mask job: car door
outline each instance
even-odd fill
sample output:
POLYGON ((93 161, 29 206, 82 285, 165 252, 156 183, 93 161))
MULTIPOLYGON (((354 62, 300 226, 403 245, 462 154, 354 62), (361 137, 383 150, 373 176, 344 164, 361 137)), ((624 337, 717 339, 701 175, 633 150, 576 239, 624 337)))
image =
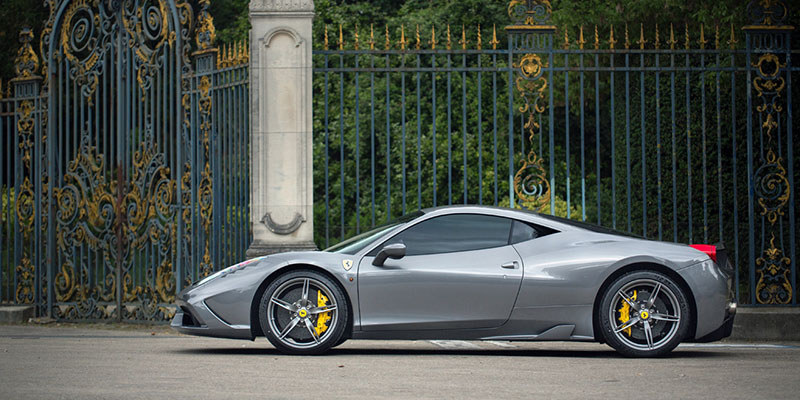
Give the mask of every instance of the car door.
POLYGON ((474 214, 449 214, 422 221, 404 230, 385 242, 361 259, 358 272, 359 303, 362 330, 406 330, 492 328, 502 325, 508 319, 518 294, 522 276, 522 260, 509 242, 512 220, 494 216, 474 214), (375 256, 382 246, 402 242, 406 247, 406 256, 400 259, 388 259, 383 266, 372 265, 375 256))

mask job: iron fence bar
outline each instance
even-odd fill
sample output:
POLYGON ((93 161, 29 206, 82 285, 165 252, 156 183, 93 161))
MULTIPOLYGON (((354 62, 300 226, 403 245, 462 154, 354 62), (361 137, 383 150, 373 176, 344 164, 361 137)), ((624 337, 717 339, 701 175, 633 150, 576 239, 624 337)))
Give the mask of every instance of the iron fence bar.
MULTIPOLYGON (((564 78, 564 83, 565 87, 564 91, 565 101, 565 148, 566 170, 566 177, 565 181, 566 193, 566 217, 571 219, 571 185, 570 181, 571 177, 570 170, 571 163, 570 158, 570 128, 569 124, 570 120, 569 80, 570 73, 565 71, 564 78)), ((564 54, 564 65, 569 66, 569 54, 564 54)))
MULTIPOLYGON (((740 260, 739 255, 739 229, 737 180, 738 182, 737 167, 737 151, 736 128, 736 86, 735 75, 732 71, 730 74, 731 90, 731 125, 732 155, 733 207, 734 243, 734 256, 737 261, 740 260)), ((735 266, 734 280, 737 301, 741 302, 739 281, 740 267, 738 261, 735 266)), ((731 66, 735 66, 735 57, 731 55, 730 60, 731 66)))
MULTIPOLYGON (((355 172, 356 177, 355 181, 356 187, 355 197, 356 217, 356 234, 360 234, 360 152, 360 145, 359 141, 360 135, 360 129, 359 118, 360 114, 359 87, 359 72, 355 72, 355 132, 355 161, 356 165, 355 172)), ((355 56, 355 66, 358 67, 359 61, 359 56, 355 56)))
POLYGON ((451 56, 449 52, 447 55, 447 74, 446 72, 447 80, 447 137, 448 169, 448 205, 452 205, 452 129, 451 106, 452 102, 451 89, 451 56))
MULTIPOLYGON (((670 71, 670 99, 671 121, 671 148, 672 180, 672 222, 673 242, 678 242, 677 233, 677 167, 676 163, 677 159, 676 140, 676 131, 677 127, 676 122, 676 101, 675 78, 675 71, 670 71)), ((674 69, 675 61, 675 53, 670 53, 670 64, 674 69)))
MULTIPOLYGON (((691 133, 690 129, 691 125, 690 115, 691 111, 690 94, 690 71, 685 71, 685 112, 686 128, 686 153, 687 187, 687 207, 688 215, 687 219, 688 227, 688 239, 689 243, 693 243, 693 232, 692 203, 692 175, 693 173, 691 163, 691 133)), ((689 65, 689 55, 686 53, 685 60, 686 65, 689 65)), ((706 157, 704 153, 702 157, 706 157)), ((677 224, 675 228, 677 232, 677 224)))
MULTIPOLYGON (((462 93, 462 139, 463 161, 463 168, 462 172, 463 176, 463 203, 468 204, 468 191, 467 187, 468 183, 467 156, 467 130, 466 109, 467 105, 466 90, 466 82, 467 78, 466 71, 462 71, 462 79, 461 83, 462 93)), ((466 67, 466 54, 462 54, 462 66, 466 67)))
MULTIPOLYGON (((716 133, 716 137, 717 145, 716 149, 717 153, 717 184, 718 228, 718 237, 720 242, 724 242, 723 227, 723 196, 722 173, 722 137, 721 133, 722 127, 720 90, 720 78, 721 72, 715 72, 715 89, 716 133)), ((720 63, 720 56, 717 52, 715 59, 715 63, 718 67, 720 63)))
MULTIPOLYGON (((391 145, 391 140, 390 135, 391 131, 390 122, 390 75, 387 69, 385 82, 386 86, 386 133, 385 131, 386 139, 386 189, 387 197, 386 222, 391 221, 391 145)), ((385 64, 388 69, 390 63, 388 54, 385 55, 385 64)))
MULTIPOLYGON (((703 194, 703 243, 708 243, 708 210, 707 206, 708 200, 708 186, 707 181, 708 177, 707 170, 707 147, 706 124, 706 73, 700 73, 701 101, 701 120, 702 148, 703 194)), ((700 57, 701 67, 705 67, 705 54, 701 54, 700 57)), ((691 171, 691 163, 687 166, 691 171)))
MULTIPOLYGON (((753 202, 754 187, 753 176, 753 143, 752 120, 752 81, 751 59, 752 47, 751 38, 748 33, 746 40, 747 55, 745 60, 747 72, 747 89, 746 138, 747 156, 748 212, 748 243, 749 275, 751 286, 755 281, 755 248, 754 225, 755 222, 753 202)), ((750 293, 750 304, 756 304, 756 293, 751 288, 750 293)))
MULTIPOLYGON (((401 215, 406 214, 406 136, 406 115, 405 92, 405 72, 401 72, 401 125, 401 193, 401 215)), ((405 66, 405 61, 406 57, 404 52, 400 57, 401 61, 401 68, 405 66)))
MULTIPOLYGON (((325 246, 326 248, 330 246, 330 220, 329 213, 330 209, 329 166, 329 91, 329 73, 325 71, 324 76, 325 81, 324 88, 324 143, 325 149, 324 153, 325 199, 325 246)), ((325 56, 325 66, 327 67, 329 60, 327 53, 325 56)), ((373 177, 374 175, 374 162, 373 164, 373 177)), ((373 111, 373 121, 374 119, 374 109, 373 111)), ((373 206, 374 204, 374 194, 373 196, 373 206)))
MULTIPOLYGON (((483 126, 482 107, 482 76, 481 71, 477 71, 477 116, 478 150, 478 204, 483 205, 483 159, 482 155, 483 149, 483 132, 482 124, 483 126)), ((478 67, 481 68, 482 56, 480 53, 477 57, 478 67)))
MULTIPOLYGON (((657 160, 657 195, 658 199, 657 203, 658 217, 658 241, 662 240, 663 225, 662 216, 662 188, 661 169, 662 171, 661 160, 662 149, 661 142, 661 118, 660 95, 660 91, 661 83, 660 74, 657 70, 656 75, 656 138, 657 160)), ((657 68, 660 65, 658 52, 655 57, 655 62, 657 68)))
MULTIPOLYGON (((601 185, 600 136, 600 91, 599 84, 600 80, 599 75, 599 70, 595 69, 595 141, 596 163, 595 167, 596 173, 596 182, 597 224, 602 226, 601 217, 601 185)), ((599 54, 595 49, 594 56, 594 65, 599 66, 599 54)))
POLYGON ((610 73, 610 108, 609 112, 610 116, 611 168, 611 202, 612 228, 616 230, 616 170, 616 157, 615 134, 615 97, 614 93, 615 89, 615 75, 614 66, 615 60, 614 53, 609 53, 610 64, 612 69, 610 73))
MULTIPOLYGON (((548 85, 549 97, 548 107, 549 111, 548 115, 549 119, 548 123, 549 135, 549 144, 548 148, 549 158, 550 184, 550 214, 555 216, 555 194, 556 190, 555 169, 555 135, 554 128, 555 115, 554 94, 553 85, 548 85)), ((548 58, 548 66, 554 65, 553 40, 553 34, 546 35, 548 58)), ((548 81, 553 83, 553 70, 548 67, 548 81)))
MULTIPOLYGON (((344 72, 340 72, 339 77, 339 142, 340 152, 339 157, 340 187, 340 241, 344 240, 345 236, 344 195, 345 191, 344 166, 345 139, 344 122, 344 84, 345 80, 344 76, 344 72)), ((339 57, 340 67, 343 68, 344 62, 344 55, 340 53, 339 57)), ((388 89, 388 72, 387 74, 387 91, 388 89)), ((387 117, 388 115, 388 104, 387 106, 387 117)), ((387 94, 387 100, 389 97, 387 92, 387 94)))
MULTIPOLYGON (((630 71, 625 71, 625 114, 626 124, 625 123, 626 150, 625 162, 626 168, 626 180, 627 220, 626 222, 627 232, 632 232, 632 221, 631 217, 632 211, 631 171, 631 149, 630 145, 631 139, 630 128, 631 124, 630 111, 630 71)), ((630 64, 630 56, 626 52, 625 57, 625 63, 626 69, 630 64)))
MULTIPOLYGON (((15 183, 14 204, 16 210, 18 202, 19 192, 21 188, 22 178, 21 165, 19 151, 19 133, 14 135, 14 151, 16 156, 14 160, 14 179, 15 183)), ((20 265, 20 257, 22 249, 22 235, 19 218, 14 218, 14 266, 20 265)), ((15 98, 13 103, 14 115, 10 118, 13 122, 12 126, 18 127, 19 118, 17 110, 20 108, 19 100, 15 98)), ((14 302, 17 301, 16 295, 19 285, 17 273, 13 273, 13 286, 12 293, 15 293, 14 302)), ((16 91, 15 89, 14 93, 16 98, 16 91)))
POLYGON ((586 169, 585 160, 585 139, 586 135, 584 106, 585 102, 584 97, 585 72, 583 71, 584 63, 584 54, 582 51, 579 56, 580 69, 580 105, 581 103, 580 112, 580 137, 581 181, 581 205, 582 211, 581 220, 585 222, 587 218, 586 213, 586 177, 585 173, 586 169))
MULTIPOLYGON (((790 34, 785 34, 786 61, 785 62, 787 72, 786 76, 787 98, 786 104, 787 116, 786 126, 787 130, 787 150, 788 172, 788 181, 790 190, 788 202, 789 206, 789 228, 791 263, 791 282, 796 294, 800 294, 800 291, 797 286, 797 267, 796 248, 797 244, 796 239, 796 231, 795 226, 797 222, 795 215, 794 157, 792 100, 792 72, 793 70, 791 60, 792 55, 790 42, 791 38, 790 34)), ((796 295, 792 295, 792 305, 796 305, 799 303, 796 295)))
MULTIPOLYGON (((509 121, 508 126, 508 183, 513 182, 514 173, 514 155, 513 151, 514 147, 513 138, 513 121, 514 117, 513 108, 513 72, 512 68, 513 64, 513 45, 514 37, 510 35, 508 42, 508 76, 507 80, 508 96, 508 117, 509 121)), ((509 203, 511 208, 515 208, 514 190, 513 185, 509 184, 509 203)))
MULTIPOLYGON (((417 167, 417 208, 423 208, 422 199, 422 187, 421 144, 422 135, 421 130, 421 74, 418 70, 416 74, 416 90, 417 94, 416 111, 417 133, 417 161, 416 159, 417 167)), ((419 54, 416 55, 416 65, 418 69, 421 65, 421 58, 419 54)))
MULTIPOLYGON (((432 71, 431 74, 432 98, 432 170, 433 202, 433 207, 438 206, 437 199, 437 145, 436 141, 437 133, 437 110, 436 101, 437 97, 436 92, 436 71, 432 71)), ((431 55, 431 65, 436 66, 435 54, 431 55)))
POLYGON ((496 70, 497 62, 497 55, 492 53, 492 60, 495 71, 492 72, 493 111, 493 180, 494 186, 493 190, 494 198, 493 204, 498 206, 498 157, 497 146, 498 142, 497 117, 497 74, 496 70))
MULTIPOLYGON (((375 98, 374 94, 375 80, 375 72, 370 72, 370 99, 371 119, 370 126, 371 132, 370 136, 371 152, 370 156, 371 162, 371 226, 375 226, 376 209, 375 204, 375 126, 375 98)), ((371 67, 374 67, 374 54, 370 54, 370 63, 371 67)), ((326 240, 326 246, 328 246, 327 239, 326 240)), ((326 91, 327 89, 327 80, 326 82, 326 91)))

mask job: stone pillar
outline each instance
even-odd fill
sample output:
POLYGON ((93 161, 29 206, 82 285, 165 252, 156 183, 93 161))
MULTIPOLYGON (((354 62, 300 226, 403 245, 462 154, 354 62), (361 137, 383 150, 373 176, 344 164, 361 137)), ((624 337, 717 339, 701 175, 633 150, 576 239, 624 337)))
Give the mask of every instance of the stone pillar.
POLYGON ((251 219, 254 240, 247 252, 247 258, 284 251, 316 249, 313 239, 312 123, 312 22, 314 15, 313 0, 251 0, 249 7, 251 27, 250 91, 251 139, 251 219))

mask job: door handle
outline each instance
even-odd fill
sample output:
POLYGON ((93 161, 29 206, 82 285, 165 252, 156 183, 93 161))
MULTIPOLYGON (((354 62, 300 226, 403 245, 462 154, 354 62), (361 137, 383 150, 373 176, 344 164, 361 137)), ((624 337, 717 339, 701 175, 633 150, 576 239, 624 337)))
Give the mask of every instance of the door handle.
POLYGON ((502 268, 509 269, 516 269, 518 264, 517 261, 511 261, 513 262, 508 262, 501 265, 502 268))

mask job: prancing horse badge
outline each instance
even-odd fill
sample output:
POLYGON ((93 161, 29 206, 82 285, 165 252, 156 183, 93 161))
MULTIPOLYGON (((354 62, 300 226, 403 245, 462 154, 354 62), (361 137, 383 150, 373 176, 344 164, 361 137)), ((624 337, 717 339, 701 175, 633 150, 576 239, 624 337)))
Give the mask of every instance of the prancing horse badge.
POLYGON ((348 271, 352 268, 353 262, 352 260, 346 259, 342 261, 343 268, 348 271))

